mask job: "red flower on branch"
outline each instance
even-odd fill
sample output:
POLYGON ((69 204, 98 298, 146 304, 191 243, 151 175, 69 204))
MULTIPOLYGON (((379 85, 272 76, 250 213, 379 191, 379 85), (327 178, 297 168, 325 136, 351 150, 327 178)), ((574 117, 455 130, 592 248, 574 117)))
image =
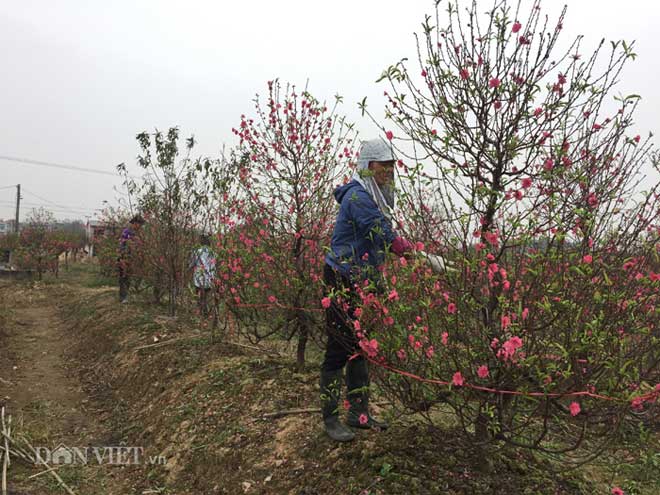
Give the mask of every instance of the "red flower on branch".
POLYGON ((581 408, 578 402, 572 402, 569 407, 569 409, 571 416, 576 416, 581 412, 581 408))

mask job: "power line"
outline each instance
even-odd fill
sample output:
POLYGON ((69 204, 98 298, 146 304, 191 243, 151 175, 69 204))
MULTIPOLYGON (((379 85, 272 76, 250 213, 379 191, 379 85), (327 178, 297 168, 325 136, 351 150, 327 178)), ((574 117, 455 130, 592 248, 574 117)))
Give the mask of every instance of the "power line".
MULTIPOLYGON (((54 205, 57 209, 64 210, 69 210, 73 212, 78 211, 94 211, 101 208, 88 208, 84 206, 79 207, 77 206, 68 206, 59 204, 52 201, 24 188, 23 187, 22 191, 48 204, 38 203, 33 202, 35 201, 23 201, 23 204, 30 206, 38 206, 52 208, 54 205)), ((10 201, 0 201, 0 203, 9 204, 15 204, 10 201)))
MULTIPOLYGON (((47 209, 59 210, 64 211, 69 211, 73 213, 86 212, 91 212, 96 211, 102 209, 72 207, 55 205, 54 207, 50 204, 41 203, 26 201, 21 201, 21 205, 32 207, 43 207, 47 209)), ((0 204, 10 206, 15 206, 15 202, 4 200, 0 200, 0 204)))
POLYGON ((23 163, 34 165, 63 169, 81 172, 92 173, 116 177, 120 177, 118 173, 115 173, 106 171, 87 168, 70 165, 41 161, 24 158, 0 155, 0 160, 23 163))
MULTIPOLYGON (((103 211, 99 208, 74 207, 58 204, 23 187, 22 192, 34 197, 46 203, 46 204, 27 201, 22 202, 23 205, 32 208, 44 208, 50 211, 74 215, 92 216, 98 211, 103 211)), ((14 203, 6 200, 0 200, 0 204, 8 205, 13 207, 14 203)))
MULTIPOLYGON (((64 216, 70 218, 95 217, 96 212, 77 212, 69 210, 61 210, 57 208, 47 208, 47 212, 48 211, 57 215, 64 216)), ((36 206, 27 206, 24 208, 28 211, 39 208, 36 206)), ((0 218, 2 218, 2 215, 0 215, 0 218)))
MULTIPOLYGON (((62 208, 56 207, 52 209, 64 210, 74 212, 88 212, 95 211, 95 209, 89 208, 72 208, 64 207, 62 208)), ((28 202, 22 201, 20 205, 24 205, 34 207, 43 207, 49 209, 51 209, 51 205, 45 204, 44 203, 28 202)), ((15 206, 15 202, 8 201, 4 201, 0 200, 0 204, 11 206, 15 206)))
MULTIPOLYGON (((22 203, 23 205, 32 208, 44 208, 55 213, 73 216, 94 216, 97 211, 101 211, 100 209, 71 207, 59 204, 23 188, 23 192, 40 200, 48 204, 37 203, 28 201, 22 203)), ((14 203, 9 201, 0 200, 0 204, 11 206, 14 206, 14 203)))
POLYGON ((32 192, 23 187, 23 191, 30 195, 35 197, 38 199, 58 208, 62 209, 77 210, 93 210, 90 208, 86 208, 70 207, 59 204, 47 199, 32 192))
POLYGON ((9 185, 11 186, 6 186, 0 187, 0 190, 9 189, 17 188, 16 187, 16 185, 9 185))

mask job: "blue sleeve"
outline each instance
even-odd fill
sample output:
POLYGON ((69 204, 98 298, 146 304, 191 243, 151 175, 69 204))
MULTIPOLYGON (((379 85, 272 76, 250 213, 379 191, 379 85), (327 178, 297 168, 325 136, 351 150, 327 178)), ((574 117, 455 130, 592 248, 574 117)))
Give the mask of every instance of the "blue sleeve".
POLYGON ((397 235, 393 230, 389 220, 385 217, 369 194, 365 192, 352 193, 343 199, 348 202, 347 206, 351 217, 354 221, 358 230, 360 236, 371 239, 376 246, 384 250, 387 246, 393 242, 397 235))

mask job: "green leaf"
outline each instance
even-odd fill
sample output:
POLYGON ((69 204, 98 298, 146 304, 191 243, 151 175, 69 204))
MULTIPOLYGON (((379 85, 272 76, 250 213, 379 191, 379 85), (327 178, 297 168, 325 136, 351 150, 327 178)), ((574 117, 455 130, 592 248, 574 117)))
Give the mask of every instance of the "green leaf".
POLYGON ((366 110, 366 105, 367 97, 365 96, 362 100, 361 102, 358 102, 358 106, 361 110, 362 117, 363 115, 364 117, 366 110))
POLYGON ((578 267, 576 266, 572 266, 571 265, 570 270, 575 272, 581 276, 584 277, 585 275, 584 271, 578 267))

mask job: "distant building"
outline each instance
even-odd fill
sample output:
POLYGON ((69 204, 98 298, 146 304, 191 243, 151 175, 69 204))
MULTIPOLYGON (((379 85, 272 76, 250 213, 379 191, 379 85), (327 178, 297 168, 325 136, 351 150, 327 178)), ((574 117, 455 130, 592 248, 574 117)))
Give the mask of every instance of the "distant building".
MULTIPOLYGON (((6 269, 10 265, 11 257, 11 250, 6 247, 0 247, 0 269, 6 269)), ((1 237, 14 232, 14 221, 5 221, 0 219, 0 237, 1 237)))
POLYGON ((0 235, 4 235, 6 234, 13 233, 14 231, 15 220, 0 220, 0 235))
POLYGON ((88 220, 86 227, 86 231, 89 247, 88 251, 90 256, 95 256, 95 246, 99 241, 101 239, 109 235, 116 237, 121 230, 117 225, 113 225, 97 220, 88 220))

